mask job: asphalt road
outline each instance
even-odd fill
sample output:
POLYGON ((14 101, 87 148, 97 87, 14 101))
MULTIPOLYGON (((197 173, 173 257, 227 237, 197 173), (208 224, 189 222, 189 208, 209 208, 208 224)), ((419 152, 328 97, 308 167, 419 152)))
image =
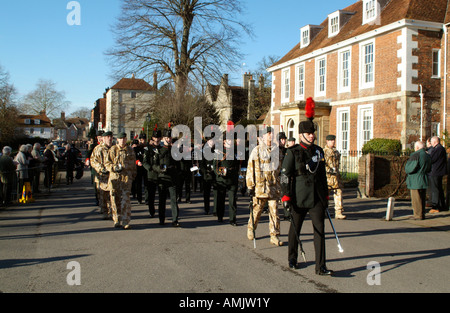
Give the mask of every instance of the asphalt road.
MULTIPOLYGON (((192 204, 180 203, 180 228, 170 227, 170 208, 165 226, 158 225, 158 217, 150 218, 146 206, 133 200, 131 230, 114 229, 112 221, 103 221, 94 202, 94 194, 87 171, 82 179, 69 186, 60 185, 48 194, 37 196, 35 202, 0 210, 0 291, 6 293, 104 293, 188 293, 192 294, 233 293, 245 294, 256 293, 379 293, 450 292, 450 272, 447 267, 450 262, 450 215, 442 213, 431 216, 425 221, 410 221, 405 218, 412 212, 407 202, 397 202, 393 221, 383 221, 387 201, 376 199, 357 199, 355 190, 346 190, 344 201, 348 220, 333 221, 345 252, 339 254, 330 223, 326 223, 327 266, 335 271, 335 278, 315 275, 312 227, 310 220, 305 221, 302 238, 307 260, 299 270, 289 269, 287 259, 287 245, 276 247, 269 243, 268 216, 264 213, 256 234, 256 250, 246 236, 248 213, 248 197, 240 197, 238 203, 238 227, 229 225, 226 210, 225 223, 218 223, 213 215, 204 215, 200 193, 193 193, 192 204)), ((281 239, 286 243, 289 222, 281 221, 281 239)))

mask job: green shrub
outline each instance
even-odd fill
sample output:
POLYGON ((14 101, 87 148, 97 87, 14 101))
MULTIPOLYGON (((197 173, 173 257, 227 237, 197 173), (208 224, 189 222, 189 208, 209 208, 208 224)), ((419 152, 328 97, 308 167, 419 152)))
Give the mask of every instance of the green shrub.
POLYGON ((391 155, 400 155, 402 150, 402 146, 400 140, 389 139, 381 138, 374 138, 363 145, 362 152, 363 154, 374 153, 374 154, 391 155))

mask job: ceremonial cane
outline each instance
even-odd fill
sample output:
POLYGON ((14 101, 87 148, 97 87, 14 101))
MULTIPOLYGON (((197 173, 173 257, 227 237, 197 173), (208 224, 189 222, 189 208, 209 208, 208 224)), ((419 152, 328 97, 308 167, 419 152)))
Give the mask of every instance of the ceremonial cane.
MULTIPOLYGON (((302 243, 300 239, 300 233, 298 233, 297 240, 298 240, 301 254, 305 263, 307 262, 306 259, 305 253, 303 249, 302 243)), ((296 235, 297 235, 297 229, 294 220, 293 215, 294 214, 290 213, 290 219, 291 223, 296 235)), ((289 211, 290 211, 290 206, 286 209, 289 211)))
POLYGON ((253 212, 253 200, 252 202, 253 197, 251 195, 250 197, 249 208, 251 217, 252 225, 253 239, 254 249, 256 249, 255 229, 254 217, 253 212))
POLYGON ((330 222, 332 228, 334 232, 338 245, 338 249, 340 253, 344 253, 342 252, 344 251, 341 245, 337 234, 331 219, 330 214, 328 208, 326 208, 327 215, 330 222))

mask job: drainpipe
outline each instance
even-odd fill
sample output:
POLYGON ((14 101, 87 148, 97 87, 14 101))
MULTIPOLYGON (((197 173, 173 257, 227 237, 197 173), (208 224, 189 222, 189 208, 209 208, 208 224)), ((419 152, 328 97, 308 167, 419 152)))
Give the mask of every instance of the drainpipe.
POLYGON ((448 43, 448 27, 450 23, 448 23, 443 25, 444 34, 445 38, 444 55, 444 93, 443 98, 444 96, 443 107, 443 111, 444 109, 443 116, 443 131, 446 131, 446 118, 447 112, 446 114, 447 98, 447 77, 448 73, 447 64, 447 60, 448 56, 447 53, 448 47, 447 49, 448 43))
POLYGON ((420 141, 423 141, 423 93, 422 84, 420 84, 420 97, 421 101, 420 118, 420 141))

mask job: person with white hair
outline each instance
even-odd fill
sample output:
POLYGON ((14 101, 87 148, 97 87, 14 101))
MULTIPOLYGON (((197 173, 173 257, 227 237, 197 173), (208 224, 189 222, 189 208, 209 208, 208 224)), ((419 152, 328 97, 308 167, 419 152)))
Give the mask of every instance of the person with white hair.
POLYGON ((0 200, 0 206, 6 206, 11 203, 11 196, 12 186, 14 178, 16 167, 13 160, 10 155, 11 155, 12 148, 8 146, 4 146, 2 150, 2 155, 0 158, 0 200))
POLYGON ((17 174, 19 182, 19 187, 18 192, 22 192, 25 180, 26 181, 28 181, 29 177, 28 172, 28 166, 30 161, 30 157, 28 155, 28 149, 29 149, 28 145, 25 144, 20 146, 19 151, 16 156, 14 160, 15 161, 17 162, 17 174))
POLYGON ((413 219, 421 220, 425 219, 425 211, 426 191, 428 187, 428 174, 431 170, 431 159, 430 155, 426 153, 424 142, 418 141, 414 145, 415 152, 410 157, 405 166, 405 171, 407 175, 406 184, 411 193, 411 199, 413 211, 413 219))

